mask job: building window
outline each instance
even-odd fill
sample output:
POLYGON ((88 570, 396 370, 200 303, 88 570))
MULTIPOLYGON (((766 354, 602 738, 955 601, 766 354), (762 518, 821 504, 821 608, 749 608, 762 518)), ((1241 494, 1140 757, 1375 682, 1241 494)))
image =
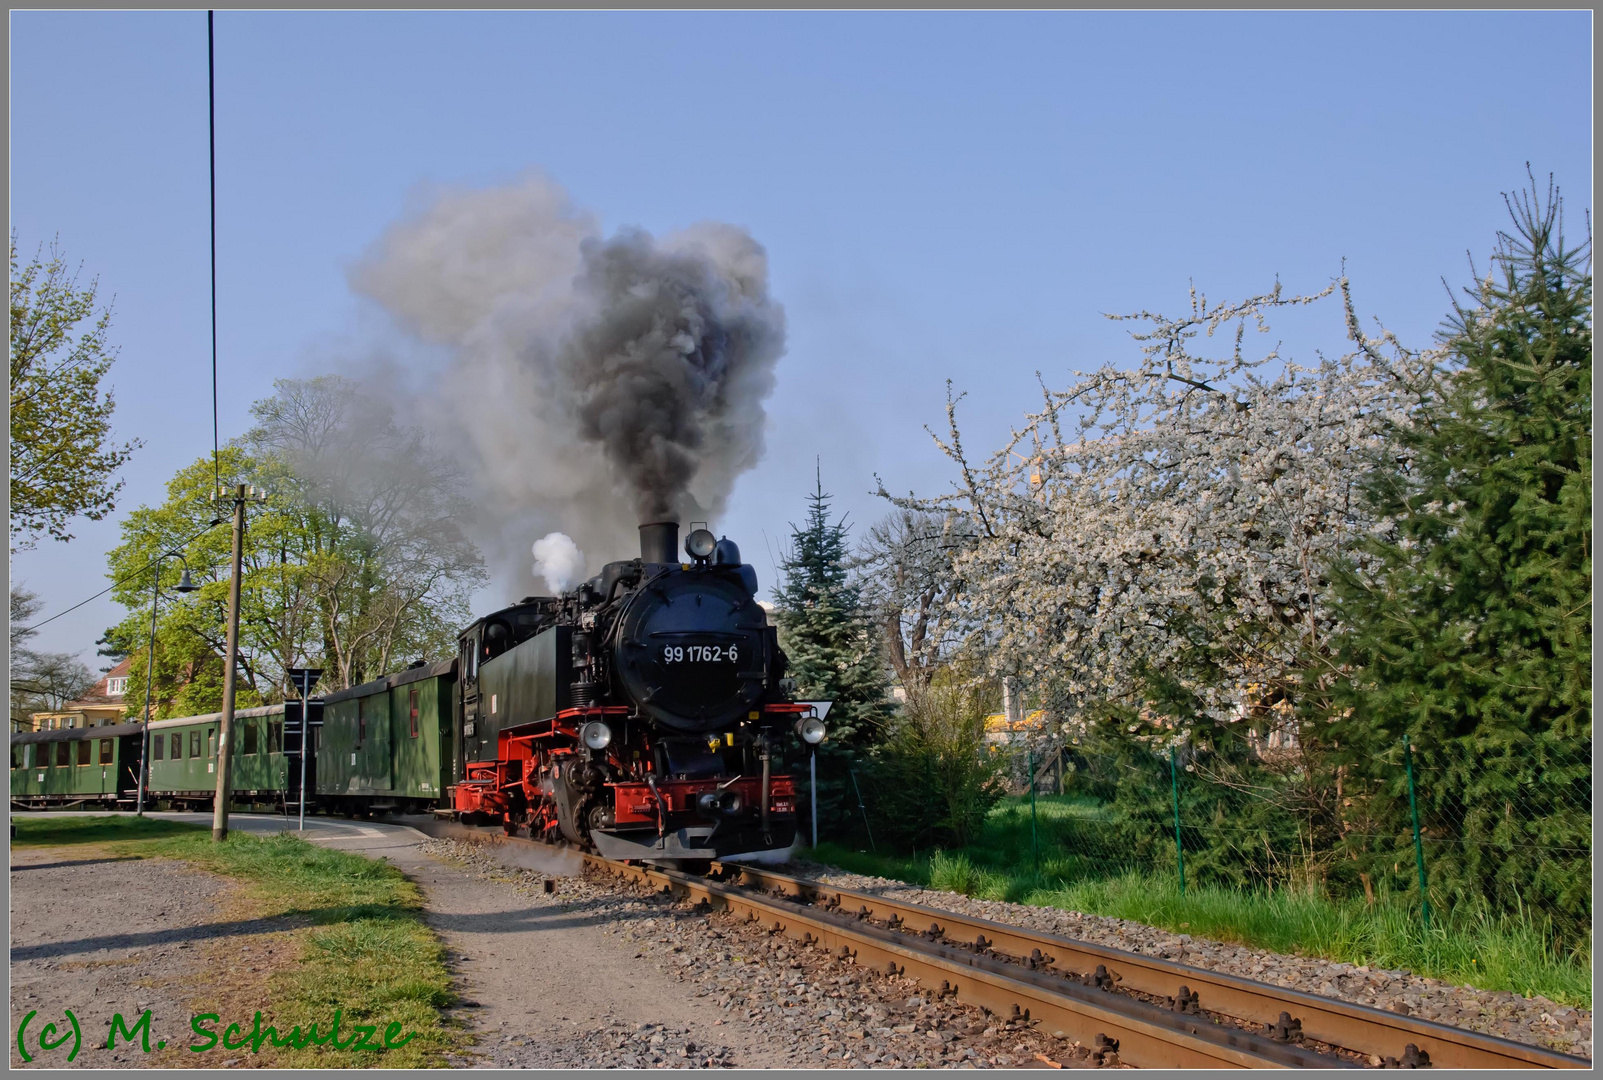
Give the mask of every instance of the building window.
POLYGON ((66 766, 70 764, 70 744, 65 741, 57 743, 56 766, 66 766))
POLYGON ((107 691, 108 696, 122 696, 125 692, 127 681, 126 677, 107 680, 107 691))
POLYGON ((162 760, 164 755, 165 739, 162 735, 157 735, 152 742, 153 756, 153 760, 162 760))
POLYGON ((419 733, 419 688, 415 685, 409 689, 409 712, 410 736, 416 738, 419 733))
POLYGON ((197 758, 201 756, 201 733, 199 729, 195 729, 190 732, 190 739, 189 758, 197 758))
POLYGON ((76 742, 77 750, 77 764, 81 766, 89 765, 91 762, 91 745, 90 740, 80 740, 76 742))
POLYGON ((99 739, 99 762, 103 765, 112 763, 113 757, 113 746, 114 740, 107 738, 99 739))
POLYGON ((242 753, 246 755, 254 755, 258 753, 258 733, 257 726, 253 723, 247 723, 243 729, 242 753))

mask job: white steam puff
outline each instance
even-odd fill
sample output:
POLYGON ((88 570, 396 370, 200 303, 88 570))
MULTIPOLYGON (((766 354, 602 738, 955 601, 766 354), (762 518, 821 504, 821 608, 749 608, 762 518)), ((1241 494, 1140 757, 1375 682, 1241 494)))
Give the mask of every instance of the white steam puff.
POLYGON ((560 532, 552 532, 533 543, 532 550, 535 561, 533 567, 534 574, 544 578, 552 594, 560 594, 581 577, 584 569, 584 556, 570 536, 560 532))
POLYGON ((768 294, 766 253, 748 233, 729 224, 705 223, 662 237, 627 229, 607 239, 594 216, 575 207, 561 188, 540 176, 504 188, 438 193, 389 230, 350 275, 354 289, 377 301, 428 356, 444 357, 443 367, 424 372, 414 411, 433 420, 461 451, 481 515, 474 532, 500 578, 512 597, 531 584, 523 538, 562 527, 580 548, 603 561, 638 555, 637 524, 669 518, 715 520, 739 477, 764 454, 765 400, 771 393, 785 340, 784 311, 768 294))

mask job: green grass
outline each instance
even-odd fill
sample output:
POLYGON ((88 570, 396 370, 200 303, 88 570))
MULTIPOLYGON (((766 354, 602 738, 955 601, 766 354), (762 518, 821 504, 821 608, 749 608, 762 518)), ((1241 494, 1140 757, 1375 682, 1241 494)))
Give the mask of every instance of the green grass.
POLYGON ((1561 1003, 1591 1008, 1591 938, 1575 949, 1560 948, 1548 928, 1527 917, 1505 916, 1469 907, 1435 912, 1427 930, 1416 906, 1382 892, 1373 904, 1291 889, 1261 890, 1189 884, 1182 896, 1175 875, 1115 868, 1107 860, 1062 853, 1059 830, 1076 821, 1096 820, 1104 813, 1095 803, 1071 797, 1042 797, 1037 801, 1037 828, 1042 860, 1037 873, 1032 856, 1028 799, 1009 799, 992 812, 981 840, 961 850, 906 854, 867 853, 825 843, 810 857, 843 869, 970 895, 1133 920, 1172 931, 1279 952, 1392 969, 1484 988, 1546 997, 1561 1003))
MULTIPOLYGON (((265 1018, 283 1032, 315 1023, 325 1033, 336 1009, 342 1010, 341 1041, 352 1031, 351 1023, 377 1024, 380 1039, 390 1022, 401 1024, 398 1033, 416 1032, 404 1047, 378 1052, 309 1047, 274 1051, 272 1064, 281 1067, 416 1067, 441 1064, 441 1053, 460 1042, 460 1034, 445 1023, 440 1010, 454 1000, 440 942, 424 922, 421 895, 415 885, 387 863, 312 845, 287 834, 260 836, 233 831, 225 844, 214 844, 206 828, 150 819, 87 816, 83 818, 12 818, 19 825, 14 847, 41 847, 96 844, 115 854, 182 860, 243 883, 253 918, 287 916, 311 923, 299 962, 273 976, 269 1002, 259 1003, 265 1018)), ((248 1029, 250 1017, 224 1016, 224 1023, 241 1018, 248 1029)))

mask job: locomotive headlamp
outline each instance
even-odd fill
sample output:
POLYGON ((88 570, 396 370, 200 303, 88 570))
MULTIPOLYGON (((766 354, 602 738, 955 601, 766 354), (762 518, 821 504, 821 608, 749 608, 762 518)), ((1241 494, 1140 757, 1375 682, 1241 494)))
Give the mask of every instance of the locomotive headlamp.
POLYGON ((796 728, 797 733, 802 740, 810 745, 817 745, 825 739, 826 730, 824 722, 816 717, 808 717, 798 721, 796 728))
POLYGON ((716 538, 712 532, 704 528, 691 531, 686 539, 685 548, 688 554, 697 559, 704 559, 711 556, 716 546, 716 538))
POLYGON ((592 750, 602 750, 610 744, 613 736, 610 728, 604 721, 590 721, 583 725, 580 732, 581 739, 585 746, 592 750))

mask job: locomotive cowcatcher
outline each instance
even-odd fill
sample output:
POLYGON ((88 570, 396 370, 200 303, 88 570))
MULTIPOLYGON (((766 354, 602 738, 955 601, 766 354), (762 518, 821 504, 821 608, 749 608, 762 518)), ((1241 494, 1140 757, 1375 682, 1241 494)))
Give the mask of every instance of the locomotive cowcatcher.
POLYGON ((732 541, 694 527, 685 540, 686 563, 678 560, 678 522, 640 525, 641 558, 608 563, 599 575, 556 597, 533 597, 475 622, 459 636, 456 783, 450 793, 451 807, 466 821, 499 821, 507 833, 575 844, 615 859, 690 861, 783 855, 794 842, 796 823, 796 784, 773 768, 785 740, 821 741, 825 730, 808 705, 792 701, 776 631, 756 598, 757 576, 732 541))

